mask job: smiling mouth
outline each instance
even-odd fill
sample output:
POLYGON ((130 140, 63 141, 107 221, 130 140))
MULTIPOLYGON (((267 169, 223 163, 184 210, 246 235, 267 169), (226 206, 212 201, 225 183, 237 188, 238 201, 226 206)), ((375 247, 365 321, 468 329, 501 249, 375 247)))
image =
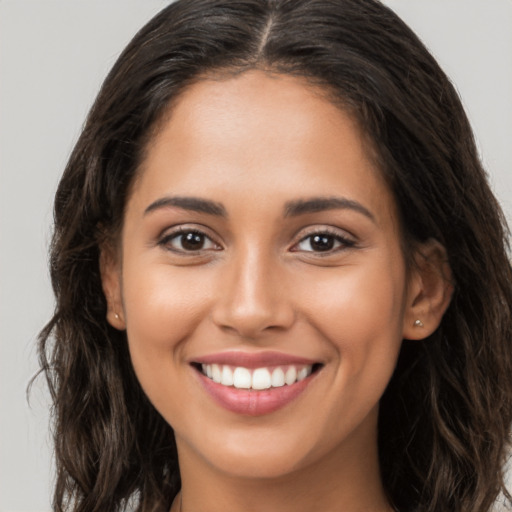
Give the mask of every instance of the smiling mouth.
POLYGON ((235 366, 223 364, 208 364, 194 363, 193 365, 201 374, 217 384, 227 387, 244 390, 252 390, 257 391, 268 390, 274 388, 282 388, 302 381, 320 369, 321 364, 310 364, 306 365, 302 364, 293 364, 271 367, 248 368, 241 366, 235 366))

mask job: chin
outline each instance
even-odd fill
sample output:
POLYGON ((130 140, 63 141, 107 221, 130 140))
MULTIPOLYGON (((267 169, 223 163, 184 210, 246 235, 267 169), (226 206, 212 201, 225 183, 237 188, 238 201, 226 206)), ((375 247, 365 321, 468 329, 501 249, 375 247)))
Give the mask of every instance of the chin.
POLYGON ((258 450, 248 450, 246 447, 243 451, 224 455, 220 461, 216 459, 215 463, 217 470, 232 478, 253 479, 261 479, 278 480, 288 476, 308 465, 304 459, 296 454, 285 453, 283 452, 278 453, 258 450))
POLYGON ((330 455, 336 451, 340 443, 334 443, 333 436, 325 436, 310 424, 301 429, 299 425, 274 425, 263 426, 234 425, 216 432, 212 429, 204 434, 199 444, 194 432, 187 432, 195 437, 195 441, 177 438, 180 460, 190 461, 192 456, 198 463, 201 459, 214 472, 223 474, 231 478, 281 480, 302 470, 328 459, 330 455))

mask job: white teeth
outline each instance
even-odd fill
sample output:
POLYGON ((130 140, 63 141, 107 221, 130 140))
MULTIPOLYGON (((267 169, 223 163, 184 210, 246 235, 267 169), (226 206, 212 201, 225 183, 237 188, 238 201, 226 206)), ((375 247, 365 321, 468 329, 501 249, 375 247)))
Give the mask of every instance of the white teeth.
POLYGON ((271 387, 271 376, 269 371, 265 368, 261 368, 254 370, 252 377, 252 388, 258 390, 267 389, 271 387))
POLYGON ((262 390, 290 385, 305 379, 312 373, 312 365, 300 366, 288 365, 284 367, 268 368, 259 368, 252 370, 242 367, 238 367, 234 368, 228 365, 210 364, 201 364, 202 373, 215 382, 227 386, 233 386, 239 389, 247 389, 262 390))
POLYGON ((304 379, 308 376, 308 370, 305 366, 304 368, 301 368, 297 373, 297 381, 300 381, 304 379))
POLYGON ((272 373, 271 382, 271 386, 274 387, 281 387, 285 385, 285 376, 284 372, 281 368, 277 367, 272 373))
POLYGON ((211 380, 212 378, 212 365, 210 365, 202 364, 201 366, 203 374, 207 375, 211 380))
POLYGON ((294 366, 290 366, 287 370, 285 376, 285 382, 288 386, 289 385, 293 384, 296 380, 297 376, 297 371, 295 367, 294 366))
POLYGON ((222 378, 222 374, 220 366, 216 364, 213 364, 212 367, 212 380, 217 383, 221 383, 222 378))
POLYGON ((251 372, 247 369, 242 367, 237 367, 233 373, 233 384, 235 388, 244 389, 250 389, 252 384, 251 372))
POLYGON ((222 385, 227 386, 232 386, 233 384, 233 373, 230 367, 228 366, 223 366, 222 371, 221 381, 222 385))

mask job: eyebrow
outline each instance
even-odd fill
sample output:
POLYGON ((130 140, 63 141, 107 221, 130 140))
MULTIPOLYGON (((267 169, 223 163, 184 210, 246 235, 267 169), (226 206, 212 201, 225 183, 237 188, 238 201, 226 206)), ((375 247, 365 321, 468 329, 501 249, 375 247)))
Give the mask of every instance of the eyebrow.
POLYGON ((365 207, 360 203, 356 201, 341 197, 312 197, 314 198, 302 199, 288 202, 285 206, 285 217, 293 217, 305 214, 337 209, 346 209, 355 211, 367 217, 375 223, 376 220, 373 214, 365 207))
MULTIPOLYGON (((341 197, 312 197, 314 198, 303 199, 286 202, 284 210, 284 217, 294 217, 306 214, 336 209, 347 209, 355 211, 362 214, 374 222, 376 222, 374 215, 365 207, 360 203, 356 201, 341 197)), ((172 207, 177 207, 186 210, 222 217, 228 217, 225 207, 220 203, 210 200, 195 197, 167 196, 154 201, 144 210, 144 216, 155 210, 172 207)))
POLYGON ((223 205, 213 201, 195 197, 168 196, 159 199, 150 204, 144 211, 144 215, 159 209, 173 207, 177 207, 186 210, 198 212, 221 217, 227 217, 227 213, 223 205))

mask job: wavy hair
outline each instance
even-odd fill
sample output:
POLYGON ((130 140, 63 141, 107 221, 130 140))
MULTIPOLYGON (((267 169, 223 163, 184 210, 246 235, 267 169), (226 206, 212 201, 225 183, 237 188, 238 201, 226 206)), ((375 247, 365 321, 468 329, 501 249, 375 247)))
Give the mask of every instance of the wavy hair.
POLYGON ((54 511, 115 512, 132 508, 140 512, 167 510, 181 485, 173 431, 145 397, 132 369, 125 333, 116 331, 106 322, 106 303, 100 280, 99 247, 119 234, 127 194, 162 115, 188 85, 212 73, 240 73, 252 68, 303 77, 324 88, 332 99, 356 117, 372 143, 380 169, 393 192, 401 218, 405 250, 429 238, 435 238, 446 248, 455 286, 452 302, 437 332, 422 342, 404 342, 395 373, 381 401, 379 424, 379 453, 382 478, 390 500, 400 512, 487 512, 501 491, 507 498, 503 475, 512 418, 512 275, 508 255, 508 231, 477 154, 471 128, 453 86, 417 37, 392 11, 375 0, 177 0, 157 15, 130 42, 105 80, 63 174, 55 197, 53 238, 51 248, 51 277, 56 299, 55 314, 40 335, 40 359, 53 399, 53 425, 57 474, 54 498, 54 511))

